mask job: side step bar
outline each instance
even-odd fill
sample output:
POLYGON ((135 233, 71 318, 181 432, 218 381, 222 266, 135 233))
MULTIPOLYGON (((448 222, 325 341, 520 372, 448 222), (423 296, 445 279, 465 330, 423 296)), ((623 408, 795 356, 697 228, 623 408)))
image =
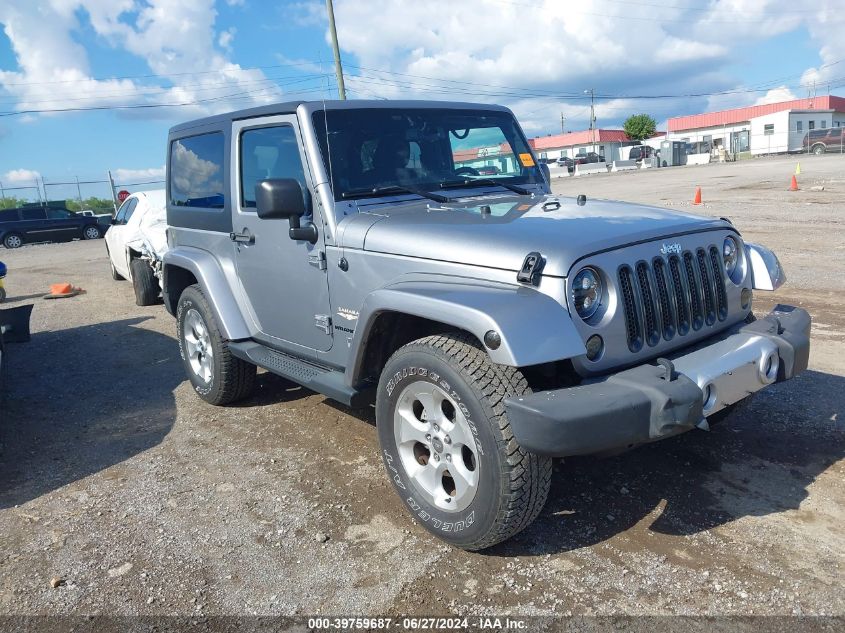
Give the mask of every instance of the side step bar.
POLYGON ((352 388, 345 384, 343 372, 291 355, 273 349, 254 341, 229 342, 229 349, 234 356, 263 368, 273 373, 311 389, 352 408, 358 408, 370 404, 374 398, 374 387, 363 389, 352 388))

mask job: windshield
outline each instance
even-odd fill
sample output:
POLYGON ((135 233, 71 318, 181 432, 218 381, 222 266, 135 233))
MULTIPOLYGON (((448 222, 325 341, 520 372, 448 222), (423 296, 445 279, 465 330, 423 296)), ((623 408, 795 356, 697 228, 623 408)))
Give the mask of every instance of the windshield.
POLYGON ((543 183, 543 177, 514 118, 507 112, 424 108, 318 110, 313 115, 315 130, 336 200, 354 197, 364 197, 374 191, 395 188, 423 191, 440 191, 442 185, 452 186, 477 179, 487 186, 498 182, 509 185, 543 183))

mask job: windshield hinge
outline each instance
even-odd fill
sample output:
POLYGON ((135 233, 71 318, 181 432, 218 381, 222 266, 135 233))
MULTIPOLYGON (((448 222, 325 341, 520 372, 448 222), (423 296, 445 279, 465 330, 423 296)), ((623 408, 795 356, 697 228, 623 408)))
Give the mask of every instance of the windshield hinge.
POLYGON ((540 280, 540 275, 545 264, 545 260, 539 252, 530 252, 525 258, 521 268, 517 275, 517 282, 534 285, 538 285, 540 280))
POLYGON ((314 265, 320 270, 326 270, 327 266, 326 261, 326 256, 324 251, 320 250, 315 253, 308 256, 308 261, 310 265, 314 265))
POLYGON ((315 314, 315 326, 326 334, 330 334, 331 332, 332 321, 330 315, 320 314, 315 314))

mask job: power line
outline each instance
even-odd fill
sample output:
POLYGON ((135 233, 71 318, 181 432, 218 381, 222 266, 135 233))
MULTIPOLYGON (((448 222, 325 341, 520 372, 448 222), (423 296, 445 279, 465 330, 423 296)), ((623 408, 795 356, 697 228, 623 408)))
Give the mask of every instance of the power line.
POLYGON ((116 81, 136 79, 168 79, 172 77, 212 74, 222 74, 240 72, 250 72, 256 70, 265 70, 279 68, 310 66, 315 67, 320 62, 304 60, 300 62, 249 67, 223 68, 201 71, 190 71, 175 73, 160 74, 156 73, 139 75, 129 75, 110 77, 88 77, 66 80, 38 81, 30 82, 3 83, 3 87, 11 87, 35 85, 48 85, 72 83, 78 83, 82 81, 116 81))
MULTIPOLYGON (((256 90, 236 93, 210 98, 174 103, 133 104, 78 107, 50 109, 34 109, 0 112, 0 117, 6 117, 25 114, 40 114, 96 111, 119 110, 149 109, 192 106, 206 103, 229 100, 252 99, 256 94, 268 90, 268 87, 256 90)), ((315 93, 321 89, 309 88, 303 90, 284 93, 288 96, 299 94, 315 93)))
POLYGON ((185 84, 169 87, 155 87, 143 88, 133 91, 127 91, 104 93, 94 91, 89 93, 85 96, 69 98, 63 96, 50 99, 39 99, 35 100, 24 97, 20 97, 13 99, 0 100, 0 103, 18 103, 23 102, 29 104, 92 100, 93 99, 104 99, 127 96, 159 95, 171 90, 191 88, 193 92, 205 92, 237 87, 244 87, 262 84, 274 84, 267 88, 286 86, 322 79, 326 75, 307 75, 299 78, 283 77, 273 77, 261 80, 247 81, 222 82, 211 84, 185 84), (290 81, 280 81, 278 80, 290 79, 290 81))

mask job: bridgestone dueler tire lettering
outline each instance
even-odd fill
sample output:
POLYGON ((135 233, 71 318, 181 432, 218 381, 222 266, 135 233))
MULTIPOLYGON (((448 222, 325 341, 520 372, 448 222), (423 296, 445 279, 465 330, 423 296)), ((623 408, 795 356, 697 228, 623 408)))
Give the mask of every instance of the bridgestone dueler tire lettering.
POLYGON ((518 369, 494 364, 476 340, 468 334, 455 333, 431 336, 414 341, 397 350, 387 362, 379 381, 376 406, 377 428, 387 474, 403 501, 418 521, 433 534, 455 546, 468 550, 481 550, 506 540, 524 529, 538 516, 548 497, 553 460, 524 451, 514 439, 503 404, 506 398, 531 393, 526 379, 518 369), (459 512, 445 512, 427 503, 405 471, 398 454, 394 437, 394 410, 403 385, 414 380, 427 380, 439 385, 455 400, 463 405, 462 410, 471 422, 479 454, 479 482, 475 496, 469 506, 459 512))
POLYGON ((208 403, 215 405, 223 405, 235 402, 249 396, 254 388, 256 377, 256 366, 239 359, 232 355, 220 331, 213 312, 198 285, 194 284, 185 289, 180 296, 176 312, 177 334, 180 352, 186 372, 197 394, 208 403), (214 355, 212 377, 208 383, 204 383, 193 371, 186 357, 183 332, 185 314, 192 308, 200 314, 209 334, 214 355))

